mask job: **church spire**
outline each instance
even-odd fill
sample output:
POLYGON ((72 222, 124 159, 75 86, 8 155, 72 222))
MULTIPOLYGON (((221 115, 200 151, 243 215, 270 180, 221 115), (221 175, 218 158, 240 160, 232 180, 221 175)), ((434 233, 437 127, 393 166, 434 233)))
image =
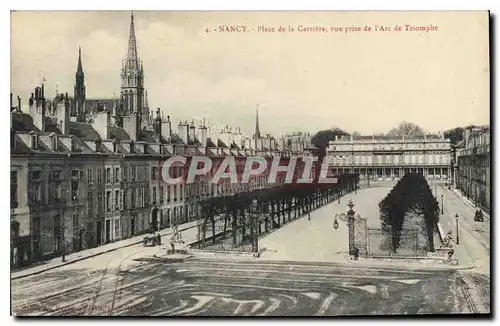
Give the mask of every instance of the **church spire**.
POLYGON ((257 104, 256 113, 256 118, 255 131, 254 138, 257 139, 261 138, 260 134, 259 123, 259 119, 258 110, 259 106, 257 104))
POLYGON ((76 73, 80 75, 83 75, 84 74, 83 69, 81 55, 81 48, 80 45, 78 50, 79 52, 77 68, 77 72, 76 73))
POLYGON ((139 60, 137 50, 137 45, 135 33, 134 16, 133 12, 132 11, 131 15, 128 46, 127 59, 126 58, 127 63, 126 64, 130 70, 137 71, 139 71, 139 60))
POLYGON ((77 70, 75 75, 74 96, 74 103, 72 106, 71 113, 70 113, 72 117, 77 117, 77 121, 83 121, 84 117, 84 105, 86 97, 85 75, 83 69, 81 53, 81 47, 79 47, 78 52, 78 57, 77 70))

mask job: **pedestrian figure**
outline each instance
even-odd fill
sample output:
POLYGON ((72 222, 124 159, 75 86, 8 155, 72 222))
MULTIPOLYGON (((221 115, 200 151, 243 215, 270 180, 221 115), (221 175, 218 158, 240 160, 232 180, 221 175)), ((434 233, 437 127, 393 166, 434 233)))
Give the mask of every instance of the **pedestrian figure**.
POLYGON ((308 213, 308 220, 310 221, 311 220, 310 213, 309 211, 308 213))
POLYGON ((161 236, 159 232, 157 235, 157 244, 160 245, 161 245, 161 236))
POLYGON ((359 258, 359 249, 356 247, 354 247, 354 252, 352 253, 354 253, 353 257, 354 255, 354 260, 356 260, 356 262, 359 258))

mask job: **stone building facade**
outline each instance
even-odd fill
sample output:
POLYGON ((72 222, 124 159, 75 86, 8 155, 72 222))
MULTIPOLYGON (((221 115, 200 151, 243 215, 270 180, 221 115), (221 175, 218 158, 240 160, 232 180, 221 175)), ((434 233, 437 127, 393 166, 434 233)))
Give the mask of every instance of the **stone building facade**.
POLYGON ((420 137, 361 136, 350 136, 338 137, 329 143, 327 150, 329 164, 333 174, 354 173, 359 173, 361 179, 382 180, 398 178, 407 173, 422 173, 427 179, 448 180, 451 174, 451 149, 450 140, 445 138, 441 135, 428 135, 420 137))
POLYGON ((458 149, 457 156, 456 187, 465 195, 476 203, 476 205, 489 212, 491 208, 491 152, 490 143, 491 133, 489 127, 473 127, 465 130, 463 148, 458 149))

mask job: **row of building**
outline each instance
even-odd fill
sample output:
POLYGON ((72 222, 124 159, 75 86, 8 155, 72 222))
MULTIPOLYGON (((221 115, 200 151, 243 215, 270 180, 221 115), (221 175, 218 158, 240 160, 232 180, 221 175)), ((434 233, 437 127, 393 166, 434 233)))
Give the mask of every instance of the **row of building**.
POLYGON ((491 207, 491 158, 490 143, 491 133, 489 127, 473 127, 465 129, 464 139, 454 148, 456 172, 454 182, 457 189, 474 202, 479 207, 490 213, 491 207))
MULTIPOLYGON (((21 97, 17 96, 17 104, 11 101, 11 263, 15 265, 25 262, 42 259, 97 246, 129 237, 154 229, 161 229, 200 217, 200 201, 207 197, 227 195, 269 186, 265 175, 252 178, 248 184, 232 184, 227 181, 214 184, 207 182, 224 158, 230 155, 241 158, 249 156, 282 157, 301 156, 311 148, 309 133, 294 133, 277 139, 268 134, 261 137, 258 116, 253 137, 245 137, 238 128, 227 127, 217 131, 217 136, 210 137, 207 125, 184 121, 173 127, 169 116, 163 117, 159 107, 155 115, 150 112, 144 87, 144 68, 138 57, 135 37, 134 16, 131 16, 128 52, 122 65, 120 99, 87 99, 81 51, 79 51, 73 98, 65 94, 57 94, 52 100, 47 98, 44 84, 35 88, 28 101, 28 109, 23 109, 21 97), (201 155, 211 157, 214 163, 210 175, 198 178, 194 184, 167 185, 161 178, 161 168, 164 161, 175 155, 190 156, 201 155)), ((175 164, 170 171, 172 177, 187 175, 187 167, 175 164)), ((283 182, 281 177, 276 183, 283 182)))

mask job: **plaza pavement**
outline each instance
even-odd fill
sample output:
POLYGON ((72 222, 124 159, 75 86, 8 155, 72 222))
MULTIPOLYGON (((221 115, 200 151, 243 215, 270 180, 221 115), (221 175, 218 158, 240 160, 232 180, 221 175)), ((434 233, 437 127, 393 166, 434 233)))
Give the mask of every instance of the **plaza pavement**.
MULTIPOLYGON (((459 274, 455 270, 422 268, 411 270, 392 269, 385 266, 373 268, 325 264, 280 262, 224 261, 196 259, 169 262, 140 259, 138 249, 129 254, 129 260, 124 263, 123 256, 115 257, 109 265, 107 271, 90 271, 83 269, 57 270, 34 276, 23 289, 13 287, 13 309, 17 315, 54 316, 258 316, 317 316, 432 314, 469 313, 473 310, 462 291, 459 274)), ((153 248, 145 248, 150 255, 153 248)))
POLYGON ((348 201, 352 198, 354 205, 353 210, 358 214, 367 219, 367 228, 379 228, 380 224, 378 204, 387 194, 391 188, 386 184, 382 186, 365 188, 341 197, 340 202, 334 201, 312 212, 310 220, 305 216, 293 221, 270 234, 263 236, 259 241, 259 248, 265 248, 259 259, 270 260, 313 261, 339 262, 348 260, 348 230, 347 223, 338 219, 339 227, 336 231, 333 227, 334 215, 348 212, 348 201))

